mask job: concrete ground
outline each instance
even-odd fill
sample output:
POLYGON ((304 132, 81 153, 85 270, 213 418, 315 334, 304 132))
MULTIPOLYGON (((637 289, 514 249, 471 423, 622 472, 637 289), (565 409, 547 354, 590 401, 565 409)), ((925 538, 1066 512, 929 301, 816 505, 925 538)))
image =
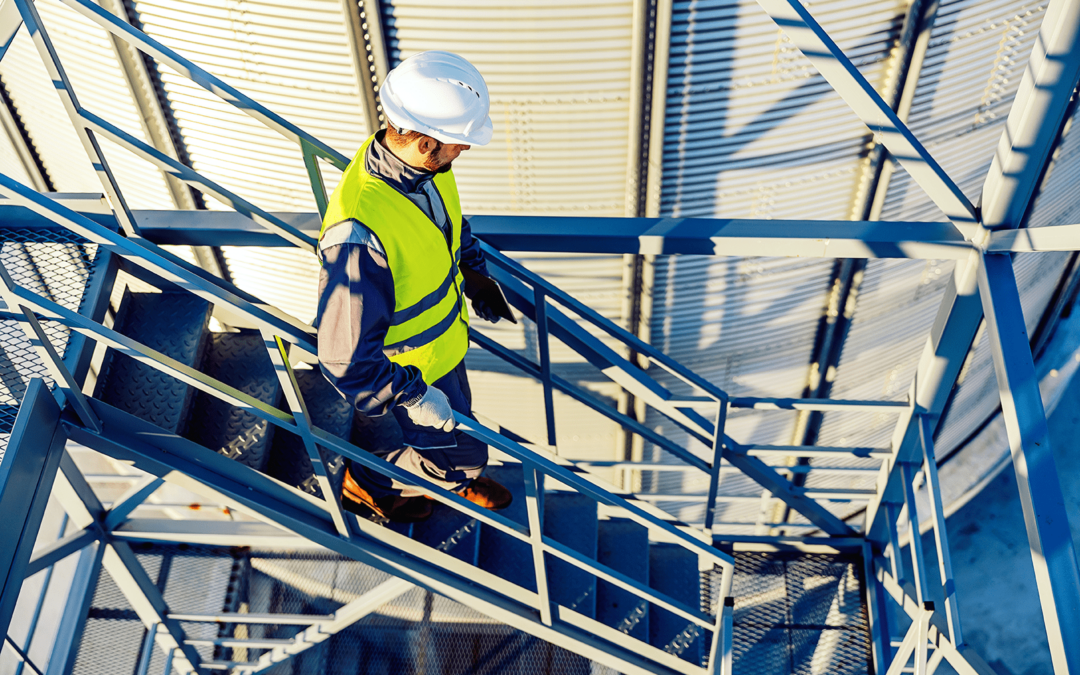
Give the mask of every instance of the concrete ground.
MULTIPOLYGON (((947 521, 964 637, 1000 675, 1041 675, 1053 673, 1049 651, 1014 473, 1010 465, 980 493, 947 521)), ((1080 377, 1074 377, 1049 421, 1050 437, 1068 513, 1075 548, 1080 551, 1080 377)), ((934 550, 932 534, 924 538, 927 552, 934 550)), ((1080 641, 1080 634, 1071 638, 1080 641)))

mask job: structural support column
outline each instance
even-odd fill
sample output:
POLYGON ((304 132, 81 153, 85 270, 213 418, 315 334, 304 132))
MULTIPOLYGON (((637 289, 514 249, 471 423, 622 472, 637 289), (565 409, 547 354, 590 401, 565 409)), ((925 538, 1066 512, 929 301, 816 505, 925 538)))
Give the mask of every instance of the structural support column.
MULTIPOLYGON (((1020 228, 1027 216, 1043 169, 1059 139, 1063 118, 1080 74, 1080 4, 1072 0, 1051 0, 985 183, 980 207, 984 238, 990 239, 989 231, 1020 228)), ((929 417, 933 428, 952 389, 982 318, 977 280, 980 256, 973 253, 971 259, 958 262, 916 373, 913 413, 902 416, 893 439, 894 463, 918 459, 919 413, 929 417)), ((881 503, 898 501, 899 479, 897 471, 888 471, 879 486, 879 497, 867 510, 867 533, 878 540, 882 532, 881 503)))
POLYGON ((1065 505, 1049 440, 1049 433, 1010 256, 989 254, 984 257, 979 267, 979 283, 999 386, 1003 413, 1020 496, 1054 669, 1058 675, 1080 673, 1080 577, 1065 505))
POLYGON ((0 584, 0 641, 6 636, 53 484, 66 439, 59 423, 60 409, 42 379, 34 377, 28 386, 0 468, 0 584))

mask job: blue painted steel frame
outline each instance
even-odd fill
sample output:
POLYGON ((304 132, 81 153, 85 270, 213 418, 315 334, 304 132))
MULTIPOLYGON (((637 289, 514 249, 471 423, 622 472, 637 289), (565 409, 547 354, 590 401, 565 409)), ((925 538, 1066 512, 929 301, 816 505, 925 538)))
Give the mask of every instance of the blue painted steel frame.
POLYGON ((27 388, 0 469, 0 542, 4 542, 0 549, 0 635, 5 636, 16 604, 39 531, 42 517, 50 495, 66 439, 60 425, 60 409, 42 379, 32 378, 27 388))

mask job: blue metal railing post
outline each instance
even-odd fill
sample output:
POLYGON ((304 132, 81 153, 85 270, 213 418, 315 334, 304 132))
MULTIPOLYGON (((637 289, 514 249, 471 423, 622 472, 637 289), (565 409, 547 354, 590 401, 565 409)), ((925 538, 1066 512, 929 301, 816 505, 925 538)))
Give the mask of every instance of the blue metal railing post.
POLYGON ((557 446, 550 353, 550 339, 548 327, 546 294, 542 286, 536 285, 534 289, 535 321, 537 329, 538 348, 540 365, 541 380, 543 389, 545 417, 547 434, 547 444, 557 451, 557 446))
POLYGON ((704 521, 704 530, 711 533, 714 521, 716 501, 721 477, 721 464, 723 456, 725 429, 728 401, 725 396, 718 403, 712 448, 712 464, 710 468, 710 482, 704 521))
POLYGON ((552 616, 544 555, 541 504, 541 485, 539 480, 537 467, 530 463, 524 462, 522 464, 526 494, 526 502, 528 515, 529 533, 537 591, 539 599, 539 609, 541 621, 548 626, 552 625, 552 616))

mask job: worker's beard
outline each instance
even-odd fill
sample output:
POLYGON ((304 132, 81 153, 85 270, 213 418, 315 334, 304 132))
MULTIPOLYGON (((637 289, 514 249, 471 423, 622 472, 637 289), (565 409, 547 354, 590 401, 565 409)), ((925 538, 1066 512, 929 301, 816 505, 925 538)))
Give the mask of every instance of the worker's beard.
POLYGON ((445 145, 442 142, 436 141, 437 145, 428 155, 424 162, 424 168, 435 173, 445 173, 451 169, 452 161, 446 161, 444 154, 445 145))

